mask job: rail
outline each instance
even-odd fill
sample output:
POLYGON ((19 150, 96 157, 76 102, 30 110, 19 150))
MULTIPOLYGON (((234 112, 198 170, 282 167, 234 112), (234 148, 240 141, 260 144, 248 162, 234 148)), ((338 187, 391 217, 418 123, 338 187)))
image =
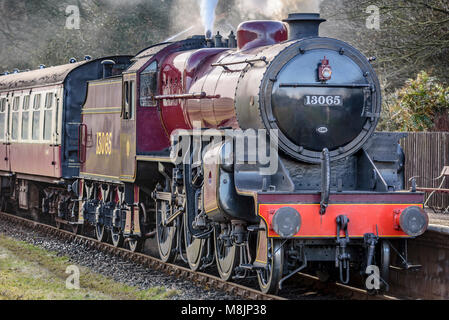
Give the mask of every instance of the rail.
MULTIPOLYGON (((86 245, 87 247, 120 257, 124 259, 167 274, 173 276, 183 278, 202 286, 215 289, 240 298, 246 300, 286 300, 290 299, 283 296, 265 294, 255 289, 231 282, 224 281, 220 278, 213 275, 201 272, 196 272, 184 267, 173 264, 165 263, 158 259, 151 256, 139 253, 134 253, 128 250, 122 248, 118 248, 104 242, 100 242, 95 239, 80 235, 45 224, 7 213, 0 212, 0 222, 5 221, 21 225, 49 236, 86 245)), ((345 299, 362 300, 396 300, 397 298, 391 296, 385 295, 372 296, 362 289, 336 283, 323 283, 316 277, 303 273, 298 273, 295 280, 289 287, 293 288, 298 283, 302 286, 310 286, 311 290, 318 290, 333 296, 337 299, 341 298, 345 299)), ((293 298, 298 299, 304 296, 300 295, 293 298)), ((288 291, 284 296, 289 296, 288 291)))

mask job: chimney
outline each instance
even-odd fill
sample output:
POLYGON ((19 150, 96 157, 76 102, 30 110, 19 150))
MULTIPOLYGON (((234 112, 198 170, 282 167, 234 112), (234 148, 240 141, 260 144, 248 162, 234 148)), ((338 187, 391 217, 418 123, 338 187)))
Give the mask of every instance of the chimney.
POLYGON ((321 23, 327 20, 320 18, 320 13, 292 13, 294 14, 289 14, 288 18, 282 21, 288 23, 289 29, 289 40, 296 40, 309 37, 319 37, 319 27, 321 23))

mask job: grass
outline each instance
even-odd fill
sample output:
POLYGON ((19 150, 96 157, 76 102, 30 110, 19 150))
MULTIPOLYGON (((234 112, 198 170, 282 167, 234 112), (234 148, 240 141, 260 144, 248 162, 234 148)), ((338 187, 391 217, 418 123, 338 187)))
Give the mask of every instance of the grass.
POLYGON ((78 266, 80 273, 80 290, 71 290, 66 288, 66 279, 71 275, 66 273, 67 267, 73 265, 66 256, 61 256, 25 242, 19 241, 0 235, 0 300, 161 300, 168 299, 179 292, 159 287, 143 290, 117 282, 102 275, 93 272, 86 268, 78 266))

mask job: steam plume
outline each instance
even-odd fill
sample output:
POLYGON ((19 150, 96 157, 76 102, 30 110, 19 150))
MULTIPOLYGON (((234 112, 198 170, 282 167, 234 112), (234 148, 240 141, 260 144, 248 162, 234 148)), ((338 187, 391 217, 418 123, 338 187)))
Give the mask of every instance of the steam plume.
POLYGON ((218 2, 218 0, 201 0, 201 3, 200 8, 202 20, 205 28, 205 33, 208 35, 212 35, 214 26, 215 18, 215 12, 218 2))
POLYGON ((237 0, 237 9, 250 19, 256 19, 262 16, 267 18, 280 20, 286 17, 288 13, 300 12, 307 13, 319 13, 322 0, 237 0))

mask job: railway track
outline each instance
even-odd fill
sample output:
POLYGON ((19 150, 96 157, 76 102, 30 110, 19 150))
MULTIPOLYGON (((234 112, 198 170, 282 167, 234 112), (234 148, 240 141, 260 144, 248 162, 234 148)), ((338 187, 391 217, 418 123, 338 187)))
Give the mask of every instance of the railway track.
POLYGON ((115 247, 107 243, 100 242, 95 239, 80 235, 45 224, 21 217, 16 216, 8 213, 0 212, 0 222, 3 221, 23 226, 50 237, 54 237, 63 240, 78 243, 102 252, 120 257, 128 261, 142 265, 151 269, 159 271, 169 275, 186 279, 200 286, 211 288, 218 290, 245 300, 256 300, 265 301, 269 300, 310 299, 311 294, 317 294, 335 299, 372 300, 396 300, 396 298, 388 296, 373 296, 368 294, 365 290, 336 283, 322 283, 316 277, 302 273, 298 273, 294 283, 287 288, 286 292, 279 296, 265 294, 255 289, 240 284, 224 281, 220 278, 210 274, 202 272, 196 272, 182 266, 173 264, 165 263, 158 259, 151 256, 139 253, 134 253, 125 249, 115 247), (296 294, 289 293, 288 289, 293 288, 300 283, 300 293, 296 294))

